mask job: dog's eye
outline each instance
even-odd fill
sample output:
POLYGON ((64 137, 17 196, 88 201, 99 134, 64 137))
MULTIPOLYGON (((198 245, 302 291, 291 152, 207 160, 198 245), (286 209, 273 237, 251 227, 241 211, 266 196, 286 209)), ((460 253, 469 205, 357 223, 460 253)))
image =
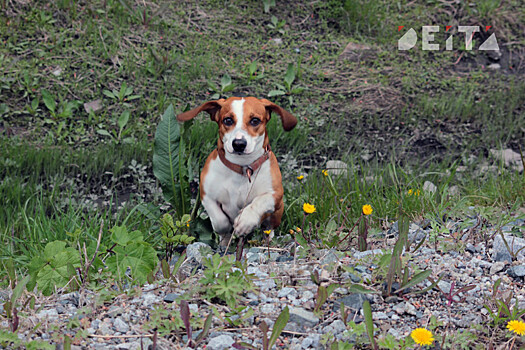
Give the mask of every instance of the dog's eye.
POLYGON ((261 122, 262 121, 258 118, 252 118, 250 121, 250 125, 254 126, 254 127, 258 126, 261 122))
POLYGON ((229 118, 225 118, 223 121, 223 123, 225 126, 229 126, 233 125, 234 122, 232 118, 231 117, 227 117, 229 118))

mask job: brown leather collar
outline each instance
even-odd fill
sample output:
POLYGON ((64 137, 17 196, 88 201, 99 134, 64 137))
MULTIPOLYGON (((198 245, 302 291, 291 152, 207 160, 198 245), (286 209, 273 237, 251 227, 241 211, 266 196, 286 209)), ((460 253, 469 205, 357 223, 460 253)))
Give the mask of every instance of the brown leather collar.
POLYGON ((267 160, 269 159, 271 151, 270 145, 269 144, 265 147, 265 151, 263 155, 249 165, 243 166, 233 163, 226 159, 225 153, 224 149, 217 149, 219 157, 223 164, 233 171, 242 175, 248 177, 250 184, 251 182, 251 177, 256 170, 267 160))

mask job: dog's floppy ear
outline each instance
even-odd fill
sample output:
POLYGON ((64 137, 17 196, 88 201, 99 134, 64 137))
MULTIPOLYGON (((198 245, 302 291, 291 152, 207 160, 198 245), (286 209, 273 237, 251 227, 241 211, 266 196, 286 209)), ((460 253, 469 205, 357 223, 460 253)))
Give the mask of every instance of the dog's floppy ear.
POLYGON ((221 108, 225 100, 223 99, 217 100, 209 101, 194 109, 185 112, 180 114, 176 117, 178 121, 182 121, 183 122, 192 119, 197 116, 200 112, 204 111, 209 113, 212 120, 217 121, 216 117, 217 113, 221 108))
POLYGON ((282 124, 285 131, 289 131, 293 129, 297 123, 297 121, 296 117, 292 115, 292 114, 281 107, 266 99, 262 99, 260 100, 263 104, 269 111, 274 112, 280 115, 281 117, 282 124))

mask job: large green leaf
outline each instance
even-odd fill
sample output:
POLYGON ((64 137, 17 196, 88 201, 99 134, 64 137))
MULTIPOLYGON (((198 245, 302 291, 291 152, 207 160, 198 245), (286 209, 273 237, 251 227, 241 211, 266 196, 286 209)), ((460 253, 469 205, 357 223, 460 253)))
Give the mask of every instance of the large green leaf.
POLYGON ((414 276, 410 280, 403 284, 404 285, 395 292, 397 292, 410 288, 424 281, 431 275, 432 271, 433 270, 426 270, 419 273, 414 276))
POLYGON ((176 118, 173 106, 171 104, 166 110, 159 123, 155 135, 155 140, 153 160, 153 169, 155 177, 159 180, 163 193, 165 199, 171 203, 176 210, 178 218, 188 211, 190 198, 187 170, 185 162, 185 151, 184 142, 181 136, 180 125, 176 118))
POLYGON ((290 90, 293 82, 294 82, 296 75, 296 71, 293 63, 290 63, 287 68, 287 70, 284 79, 287 89, 290 90))
POLYGON ((54 291, 56 287, 60 288, 65 286, 75 274, 75 268, 80 267, 80 256, 78 251, 71 247, 66 247, 66 242, 60 241, 54 241, 47 244, 43 252, 40 256, 36 256, 32 260, 29 267, 29 273, 32 279, 28 284, 28 290, 32 290, 38 282, 38 288, 45 296, 50 295, 54 291))
POLYGON ((149 273, 154 270, 158 262, 156 251, 148 243, 142 242, 134 242, 124 247, 122 246, 117 246, 114 250, 115 254, 109 257, 106 261, 108 268, 114 273, 116 273, 119 279, 123 279, 126 275, 127 269, 130 268, 131 272, 131 278, 138 283, 141 284, 145 282, 149 273))
POLYGON ((368 300, 363 303, 363 312, 365 319, 365 324, 368 337, 369 337, 370 343, 373 349, 378 349, 378 348, 375 342, 374 333, 374 329, 372 313, 370 304, 368 300))
POLYGON ((136 231, 128 232, 127 226, 124 225, 120 226, 115 226, 109 230, 112 232, 111 236, 111 240, 115 243, 120 244, 118 245, 124 246, 130 243, 137 242, 143 242, 143 236, 140 231, 136 231))
POLYGON ((56 109, 56 102, 53 96, 46 90, 42 90, 42 95, 44 103, 49 110, 54 113, 56 109))
POLYGON ((286 306, 279 315, 274 324, 271 335, 269 340, 268 349, 271 349, 279 336, 284 329, 289 319, 289 311, 288 306, 286 306))

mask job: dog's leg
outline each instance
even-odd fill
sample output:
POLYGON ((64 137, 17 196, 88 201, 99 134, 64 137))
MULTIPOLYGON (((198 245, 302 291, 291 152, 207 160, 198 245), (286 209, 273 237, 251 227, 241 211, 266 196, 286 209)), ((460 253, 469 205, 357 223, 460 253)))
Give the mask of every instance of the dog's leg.
POLYGON ((221 237, 220 245, 225 247, 228 243, 231 235, 232 229, 232 225, 229 217, 225 213, 221 207, 219 203, 214 200, 209 199, 205 197, 202 202, 210 218, 214 231, 218 233, 221 237))
POLYGON ((235 218, 234 223, 234 230, 238 236, 244 236, 252 232, 256 226, 260 224, 262 216, 267 213, 273 212, 275 209, 275 201, 272 193, 268 193, 257 197, 251 202, 251 204, 244 208, 240 214, 235 218))

